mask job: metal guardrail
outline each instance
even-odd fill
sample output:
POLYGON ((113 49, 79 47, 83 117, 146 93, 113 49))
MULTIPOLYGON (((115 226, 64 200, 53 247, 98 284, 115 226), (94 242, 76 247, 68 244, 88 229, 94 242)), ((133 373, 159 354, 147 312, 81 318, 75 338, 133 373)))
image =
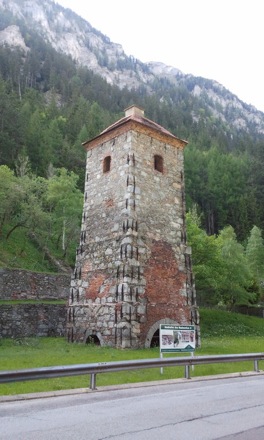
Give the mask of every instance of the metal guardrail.
POLYGON ((157 368, 177 366, 184 366, 186 380, 191 378, 190 371, 191 367, 195 365, 249 361, 254 361, 254 371, 259 372, 258 362, 264 359, 264 353, 248 353, 246 354, 215 355, 205 356, 199 356, 171 358, 162 358, 135 360, 111 362, 107 362, 84 364, 61 366, 46 367, 20 370, 0 371, 0 383, 45 379, 70 376, 83 375, 90 374, 90 384, 89 389, 96 390, 96 375, 102 373, 151 368, 157 368))

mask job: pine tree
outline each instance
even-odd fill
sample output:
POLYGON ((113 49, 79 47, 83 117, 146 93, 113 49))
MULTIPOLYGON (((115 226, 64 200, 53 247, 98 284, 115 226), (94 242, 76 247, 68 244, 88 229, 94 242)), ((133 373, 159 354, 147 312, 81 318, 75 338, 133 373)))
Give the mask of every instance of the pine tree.
POLYGON ((248 265, 251 271, 254 276, 256 282, 259 289, 263 289, 264 279, 264 242, 262 237, 261 230, 257 226, 253 226, 249 236, 246 248, 246 254, 248 262, 248 265))

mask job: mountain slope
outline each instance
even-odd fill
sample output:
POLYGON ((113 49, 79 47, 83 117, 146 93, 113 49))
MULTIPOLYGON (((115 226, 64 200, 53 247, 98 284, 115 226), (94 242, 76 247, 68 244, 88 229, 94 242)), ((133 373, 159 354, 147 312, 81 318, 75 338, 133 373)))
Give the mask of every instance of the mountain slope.
POLYGON ((234 130, 246 133, 255 138, 264 136, 264 114, 252 106, 246 104, 216 81, 206 79, 185 74, 175 67, 167 66, 159 62, 143 63, 130 56, 126 56, 121 45, 111 42, 109 38, 95 29, 86 21, 70 10, 62 7, 50 0, 43 0, 40 4, 39 0, 0 0, 1 17, 0 22, 0 45, 7 45, 11 47, 18 47, 25 53, 30 52, 30 41, 26 41, 26 33, 28 29, 32 29, 58 52, 68 55, 78 64, 86 67, 102 77, 110 84, 123 88, 139 90, 142 86, 149 95, 155 93, 162 102, 171 102, 177 107, 177 97, 175 93, 175 88, 183 88, 187 91, 186 98, 192 103, 191 116, 194 123, 215 119, 225 126, 225 130, 232 136, 234 130))
MULTIPOLYGON (((103 77, 111 84, 118 84, 121 88, 125 86, 136 87, 142 82, 146 82, 153 76, 146 65, 132 58, 126 56, 121 45, 113 43, 104 35, 95 29, 86 21, 70 10, 62 7, 49 0, 43 0, 41 3, 36 0, 27 0, 22 2, 22 6, 20 0, 0 0, 0 8, 7 12, 11 12, 12 16, 17 18, 28 27, 34 27, 35 31, 39 33, 45 41, 50 43, 55 50, 70 56, 79 64, 87 67, 103 77), (136 67, 135 71, 132 70, 136 67)), ((10 38, 8 38, 8 31, 12 32, 13 28, 9 28, 2 31, 1 39, 3 44, 5 34, 7 44, 10 44, 10 38)), ((12 45, 22 46, 21 38, 18 38, 17 45, 13 38, 12 45)))

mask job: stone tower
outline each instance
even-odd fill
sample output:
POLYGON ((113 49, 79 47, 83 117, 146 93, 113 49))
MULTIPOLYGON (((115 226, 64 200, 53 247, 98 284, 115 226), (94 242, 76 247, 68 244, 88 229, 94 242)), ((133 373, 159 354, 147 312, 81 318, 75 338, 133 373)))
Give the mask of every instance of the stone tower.
POLYGON ((191 269, 190 250, 186 244, 184 175, 183 166, 183 151, 187 142, 176 137, 165 129, 144 116, 144 111, 138 107, 132 106, 125 110, 125 116, 93 139, 84 143, 87 153, 85 192, 80 244, 77 250, 75 270, 72 278, 68 310, 67 333, 69 341, 94 341, 103 345, 127 348, 150 347, 157 336, 160 324, 196 324, 198 340, 199 330, 198 315, 191 269))

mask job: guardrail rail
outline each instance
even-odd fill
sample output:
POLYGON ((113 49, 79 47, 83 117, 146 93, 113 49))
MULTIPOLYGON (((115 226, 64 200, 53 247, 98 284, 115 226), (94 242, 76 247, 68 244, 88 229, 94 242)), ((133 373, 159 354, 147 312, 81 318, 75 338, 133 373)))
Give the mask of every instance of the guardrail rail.
POLYGON ((158 368, 177 366, 184 366, 185 376, 186 380, 191 378, 190 371, 192 366, 197 365, 234 362, 253 361, 254 365, 254 371, 259 372, 258 362, 264 359, 264 353, 249 353, 245 354, 213 355, 203 356, 181 357, 134 360, 111 362, 105 362, 85 364, 81 364, 62 366, 56 366, 28 369, 20 370, 0 371, 0 384, 10 382, 34 380, 61 377, 81 375, 90 375, 90 382, 89 387, 92 391, 96 389, 96 375, 102 373, 151 368, 158 368))

